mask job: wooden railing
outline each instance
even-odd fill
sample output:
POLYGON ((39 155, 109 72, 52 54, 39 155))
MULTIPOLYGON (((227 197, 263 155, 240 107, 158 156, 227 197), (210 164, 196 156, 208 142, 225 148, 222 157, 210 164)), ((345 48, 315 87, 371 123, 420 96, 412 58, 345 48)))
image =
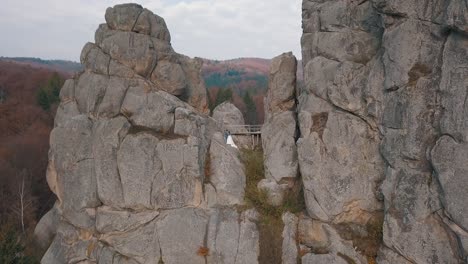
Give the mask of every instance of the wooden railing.
POLYGON ((261 135, 261 131, 262 125, 226 125, 224 128, 230 132, 230 134, 235 135, 261 135))

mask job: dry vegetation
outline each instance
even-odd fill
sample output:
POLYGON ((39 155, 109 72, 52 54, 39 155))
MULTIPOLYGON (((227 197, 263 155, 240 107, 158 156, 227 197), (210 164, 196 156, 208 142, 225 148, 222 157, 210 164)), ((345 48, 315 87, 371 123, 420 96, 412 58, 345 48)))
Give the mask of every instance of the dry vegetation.
POLYGON ((52 70, 34 68, 26 65, 0 61, 0 89, 3 96, 0 105, 0 220, 0 248, 10 232, 15 233, 17 245, 24 248, 23 254, 33 257, 27 263, 37 263, 37 258, 43 253, 31 243, 33 230, 38 221, 52 206, 55 199, 47 185, 45 175, 48 160, 47 155, 49 146, 48 142, 50 132, 53 126, 53 121, 56 105, 53 105, 49 111, 45 111, 37 104, 37 94, 40 87, 45 84, 53 74, 52 70), (22 199, 24 207, 20 206, 22 199))
POLYGON ((245 192, 246 207, 254 207, 260 213, 261 217, 258 226, 260 234, 260 252, 259 263, 267 263, 272 264, 277 263, 281 263, 282 241, 283 223, 281 218, 283 213, 287 212, 298 213, 302 211, 305 207, 302 192, 291 192, 286 195, 285 200, 282 206, 277 207, 270 205, 267 201, 267 195, 265 191, 258 190, 257 186, 258 182, 264 178, 264 170, 263 153, 260 149, 253 150, 243 149, 241 156, 243 162, 245 166, 247 180, 245 192))

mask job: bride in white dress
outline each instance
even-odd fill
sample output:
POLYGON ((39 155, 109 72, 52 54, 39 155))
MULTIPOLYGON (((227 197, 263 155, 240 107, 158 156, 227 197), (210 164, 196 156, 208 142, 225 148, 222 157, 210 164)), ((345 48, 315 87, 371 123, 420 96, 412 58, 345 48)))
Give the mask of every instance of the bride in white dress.
POLYGON ((227 137, 226 144, 231 145, 229 146, 233 147, 237 149, 238 148, 234 142, 231 135, 229 134, 227 137))

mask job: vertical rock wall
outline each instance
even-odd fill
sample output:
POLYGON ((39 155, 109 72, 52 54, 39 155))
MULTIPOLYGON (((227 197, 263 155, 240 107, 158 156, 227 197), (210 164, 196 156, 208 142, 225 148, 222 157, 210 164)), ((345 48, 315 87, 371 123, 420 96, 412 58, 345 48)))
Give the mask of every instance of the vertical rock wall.
POLYGON ((105 17, 107 23, 100 25, 96 33, 96 43, 86 44, 80 57, 85 70, 72 79, 67 81, 61 91, 61 102, 56 115, 55 126, 51 134, 47 180, 51 189, 57 196, 55 207, 41 220, 35 231, 41 244, 48 248, 42 260, 43 264, 84 263, 167 263, 256 263, 259 253, 259 237, 256 225, 258 216, 255 210, 238 210, 244 199, 245 175, 238 150, 226 145, 214 119, 206 116, 206 90, 200 75, 201 62, 175 53, 170 44, 170 34, 162 18, 136 4, 124 4, 107 9, 105 17))
POLYGON ((301 135, 297 142, 300 171, 302 176, 309 219, 299 220, 299 233, 306 234, 300 243, 309 253, 302 257, 302 263, 367 263, 378 253, 377 263, 461 263, 467 261, 467 225, 468 147, 467 143, 468 120, 466 99, 468 92, 468 53, 467 2, 462 0, 360 1, 339 0, 335 1, 303 0, 303 29, 302 46, 305 82, 305 87, 299 94, 298 119, 301 135), (359 242, 363 240, 379 242, 377 245, 366 245, 359 242), (384 236, 380 242, 380 231, 384 236))
POLYGON ((272 59, 270 68, 268 92, 265 102, 265 122, 261 130, 265 169, 265 179, 260 182, 258 187, 267 192, 270 203, 278 206, 283 203, 284 194, 295 185, 298 175, 297 149, 295 144, 297 131, 296 102, 296 82, 297 60, 290 51, 272 59))

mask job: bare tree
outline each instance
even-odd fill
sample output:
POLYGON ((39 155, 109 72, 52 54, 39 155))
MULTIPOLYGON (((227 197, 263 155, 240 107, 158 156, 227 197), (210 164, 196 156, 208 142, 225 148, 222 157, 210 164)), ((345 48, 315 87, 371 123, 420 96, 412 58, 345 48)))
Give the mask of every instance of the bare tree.
POLYGON ((11 208, 12 212, 19 218, 23 234, 25 233, 25 218, 28 210, 32 207, 33 203, 32 194, 31 196, 29 185, 26 185, 28 182, 27 176, 28 174, 26 170, 23 170, 16 176, 20 176, 22 178, 18 184, 18 190, 17 195, 18 201, 13 204, 11 208))

